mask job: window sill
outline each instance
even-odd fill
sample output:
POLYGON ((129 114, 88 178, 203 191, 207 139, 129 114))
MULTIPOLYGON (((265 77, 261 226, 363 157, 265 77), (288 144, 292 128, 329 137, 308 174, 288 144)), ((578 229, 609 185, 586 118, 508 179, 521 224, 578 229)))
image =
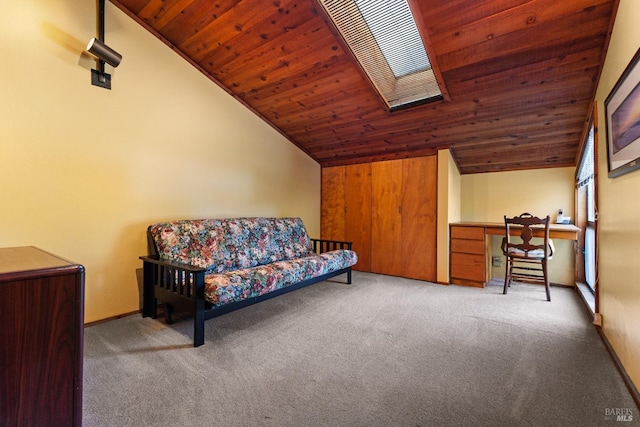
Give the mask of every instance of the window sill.
POLYGON ((595 311, 595 297, 588 285, 580 282, 581 283, 576 283, 576 291, 580 296, 591 319, 593 320, 594 324, 599 324, 599 315, 595 311))

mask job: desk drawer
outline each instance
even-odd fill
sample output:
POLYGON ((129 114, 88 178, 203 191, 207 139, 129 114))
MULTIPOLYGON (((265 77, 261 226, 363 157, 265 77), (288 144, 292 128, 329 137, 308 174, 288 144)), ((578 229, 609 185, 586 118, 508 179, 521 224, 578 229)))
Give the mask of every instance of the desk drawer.
POLYGON ((450 225, 450 263, 449 267, 450 283, 462 285, 483 287, 487 279, 486 241, 485 228, 481 226, 468 226, 450 225))
POLYGON ((450 238, 454 239, 482 240, 483 242, 485 239, 484 227, 450 226, 450 238))
POLYGON ((485 252, 485 240, 470 240, 456 239, 452 239, 450 243, 450 252, 461 253, 480 254, 484 256, 485 252))
POLYGON ((484 254, 474 254, 452 253, 450 255, 450 272, 451 278, 466 279, 484 284, 485 280, 485 264, 486 262, 484 254))

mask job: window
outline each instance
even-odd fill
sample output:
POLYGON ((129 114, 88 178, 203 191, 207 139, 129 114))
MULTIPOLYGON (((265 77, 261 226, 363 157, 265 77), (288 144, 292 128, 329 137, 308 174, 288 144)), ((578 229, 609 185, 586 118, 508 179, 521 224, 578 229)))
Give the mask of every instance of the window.
POLYGON ((594 170, 594 127, 591 123, 590 130, 585 145, 577 176, 577 188, 579 193, 584 194, 586 201, 586 213, 586 218, 584 256, 585 280, 591 291, 595 292, 596 276, 596 261, 595 257, 596 253, 595 229, 596 213, 594 170))
POLYGON ((429 58, 407 0, 320 0, 323 6, 375 87, 391 110, 442 99, 442 93, 438 84, 429 58))

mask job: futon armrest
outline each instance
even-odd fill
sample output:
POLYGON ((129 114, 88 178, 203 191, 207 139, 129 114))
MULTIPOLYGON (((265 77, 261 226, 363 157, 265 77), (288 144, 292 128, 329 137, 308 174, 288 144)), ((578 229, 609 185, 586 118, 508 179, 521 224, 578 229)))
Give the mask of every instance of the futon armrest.
POLYGON ((195 305, 203 307, 204 303, 204 277, 206 269, 188 264, 159 259, 157 256, 139 256, 143 263, 143 317, 157 317, 157 311, 156 299, 160 294, 162 299, 167 305, 165 309, 165 317, 170 324, 171 320, 170 314, 173 305, 178 309, 193 312, 195 305))
POLYGON ((189 272, 198 272, 206 270, 204 268, 184 263, 180 263, 172 261, 160 259, 156 256, 140 256, 139 259, 144 260, 142 261, 162 266, 169 267, 189 272))
POLYGON ((352 242, 348 241, 330 240, 324 239, 320 239, 310 238, 313 246, 313 253, 319 253, 328 252, 334 250, 346 249, 351 250, 352 248, 352 242))

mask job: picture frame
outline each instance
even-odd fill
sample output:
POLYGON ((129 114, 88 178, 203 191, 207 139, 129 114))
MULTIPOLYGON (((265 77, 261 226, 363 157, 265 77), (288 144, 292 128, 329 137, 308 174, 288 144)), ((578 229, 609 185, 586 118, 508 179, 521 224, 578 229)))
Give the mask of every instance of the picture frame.
POLYGON ((607 139, 608 177, 614 178, 635 170, 640 169, 640 49, 638 49, 633 58, 615 85, 605 101, 607 139))

